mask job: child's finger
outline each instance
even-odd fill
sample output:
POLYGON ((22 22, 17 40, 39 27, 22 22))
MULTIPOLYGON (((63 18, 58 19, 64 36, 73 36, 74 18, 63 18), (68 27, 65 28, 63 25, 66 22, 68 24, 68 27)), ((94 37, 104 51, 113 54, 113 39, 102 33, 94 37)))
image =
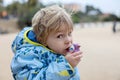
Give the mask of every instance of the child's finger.
POLYGON ((83 54, 81 53, 83 52, 80 51, 72 53, 73 56, 77 56, 83 54))
POLYGON ((75 56, 74 58, 79 61, 80 61, 83 56, 84 55, 77 55, 79 56, 75 56))

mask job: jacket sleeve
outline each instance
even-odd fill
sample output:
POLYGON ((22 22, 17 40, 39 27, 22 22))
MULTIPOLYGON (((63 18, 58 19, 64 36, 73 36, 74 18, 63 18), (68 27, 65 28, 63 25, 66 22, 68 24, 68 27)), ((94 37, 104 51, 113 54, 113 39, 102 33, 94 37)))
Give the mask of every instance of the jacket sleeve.
POLYGON ((56 62, 52 62, 48 67, 46 72, 47 76, 46 75, 46 80, 80 80, 79 74, 76 68, 74 70, 69 63, 65 60, 64 56, 61 56, 59 59, 58 57, 56 62))
POLYGON ((72 78, 69 80, 80 80, 80 75, 79 71, 77 67, 74 68, 75 71, 73 72, 75 72, 73 77, 72 75, 72 78))
POLYGON ((80 80, 78 76, 76 76, 76 70, 73 69, 65 59, 64 56, 61 56, 56 59, 56 61, 51 61, 51 63, 47 63, 46 65, 46 60, 39 59, 41 58, 37 56, 39 55, 33 54, 35 53, 30 53, 26 54, 26 51, 29 51, 29 49, 26 50, 25 49, 23 53, 21 49, 20 52, 18 49, 17 53, 18 52, 13 59, 11 64, 11 68, 13 73, 13 75, 15 79, 16 80, 80 80))

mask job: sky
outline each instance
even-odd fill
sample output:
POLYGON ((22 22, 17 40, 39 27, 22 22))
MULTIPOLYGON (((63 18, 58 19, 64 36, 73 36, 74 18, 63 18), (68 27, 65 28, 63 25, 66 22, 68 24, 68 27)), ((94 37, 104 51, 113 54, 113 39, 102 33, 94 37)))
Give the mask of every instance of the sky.
MULTIPOLYGON (((96 8, 100 9, 103 13, 110 13, 115 14, 120 17, 120 0, 42 0, 42 2, 46 4, 51 2, 58 3, 77 3, 83 6, 87 5, 91 5, 95 7, 96 8)), ((5 4, 9 4, 14 1, 18 1, 16 0, 4 0, 4 4, 7 5, 5 4)), ((27 1, 25 0, 18 0, 21 1, 27 1)))

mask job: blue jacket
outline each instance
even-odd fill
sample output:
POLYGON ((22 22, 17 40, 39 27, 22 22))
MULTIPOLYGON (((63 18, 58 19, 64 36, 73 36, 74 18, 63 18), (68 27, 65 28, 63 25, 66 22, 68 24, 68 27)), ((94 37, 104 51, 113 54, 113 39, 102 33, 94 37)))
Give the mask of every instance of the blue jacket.
POLYGON ((47 48, 41 44, 37 42, 35 38, 35 34, 32 32, 33 33, 28 33, 32 30, 30 29, 32 28, 26 27, 18 34, 12 44, 12 49, 14 53, 14 56, 11 63, 11 71, 12 69, 13 76, 15 80, 80 80, 79 72, 78 72, 77 68, 72 68, 70 64, 67 61, 63 55, 57 54, 51 50, 47 48))

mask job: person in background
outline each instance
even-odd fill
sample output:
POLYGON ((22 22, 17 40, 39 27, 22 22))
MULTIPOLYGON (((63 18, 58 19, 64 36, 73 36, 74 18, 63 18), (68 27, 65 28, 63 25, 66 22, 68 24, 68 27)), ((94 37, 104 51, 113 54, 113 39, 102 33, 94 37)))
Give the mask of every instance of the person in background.
POLYGON ((116 32, 116 23, 117 25, 116 19, 113 23, 113 28, 112 29, 115 34, 116 32))

